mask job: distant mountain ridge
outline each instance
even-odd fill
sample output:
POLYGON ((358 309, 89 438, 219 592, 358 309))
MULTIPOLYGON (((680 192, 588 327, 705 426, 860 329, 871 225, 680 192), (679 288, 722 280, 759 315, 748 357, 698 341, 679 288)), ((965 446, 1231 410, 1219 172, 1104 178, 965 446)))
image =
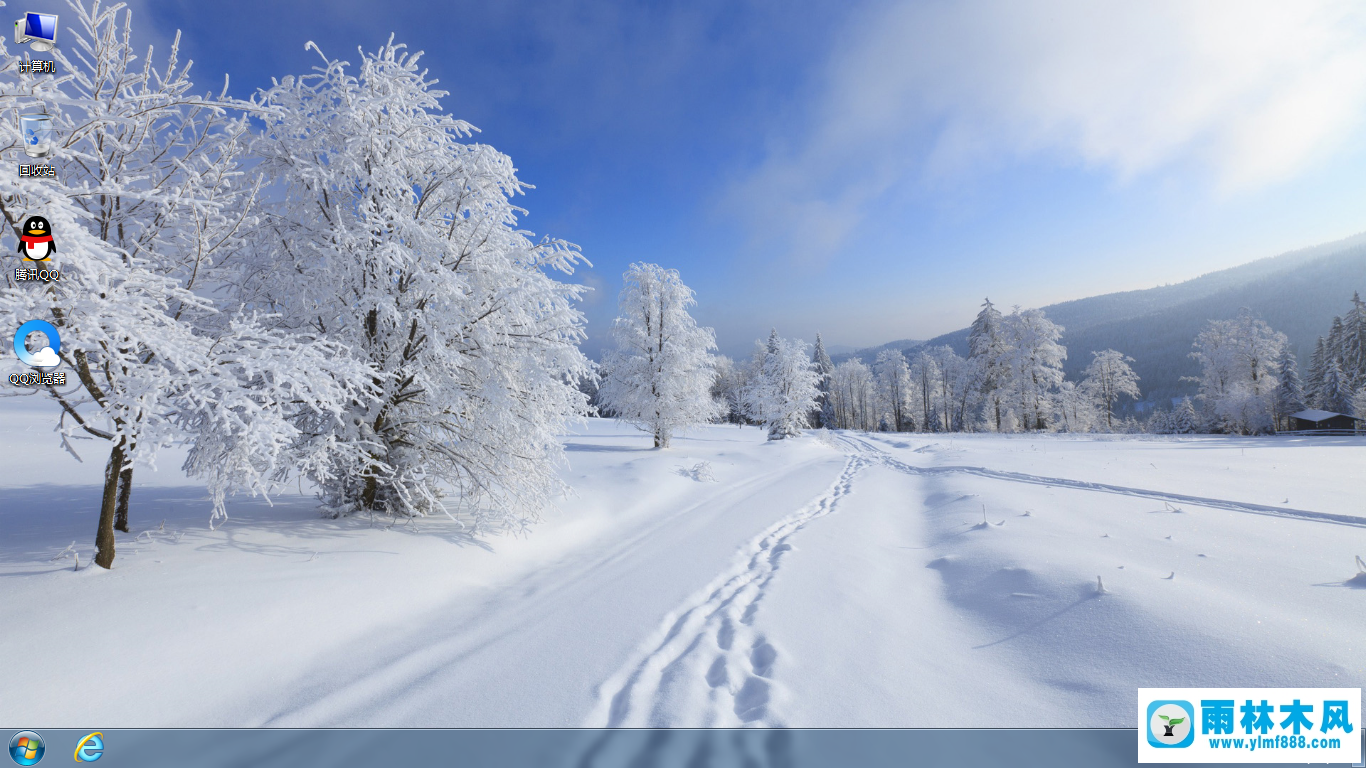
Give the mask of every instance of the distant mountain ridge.
MULTIPOLYGON (((1303 370, 1316 338, 1328 332, 1332 317, 1347 312, 1353 291, 1366 291, 1366 232, 1344 239, 1262 259, 1175 284, 1073 300, 1043 307, 1047 316, 1064 328, 1062 342, 1069 349, 1064 371, 1070 380, 1077 380, 1091 358, 1091 352, 1112 348, 1135 358, 1134 369, 1139 375, 1145 401, 1164 404, 1170 399, 1196 393, 1195 385, 1180 379, 1198 374, 1198 366, 1189 356, 1194 338, 1209 320, 1231 318, 1243 307, 1248 307, 1275 329, 1286 334, 1303 370)), ((967 355, 967 328, 922 342, 928 346, 949 345, 960 354, 967 355)), ((904 344, 901 348, 910 353, 921 346, 902 340, 841 357, 859 356, 904 344)), ((1001 296, 997 307, 1007 313, 1012 302, 1001 296)))
POLYGON ((836 364, 851 359, 857 358, 870 365, 874 362, 878 353, 890 349, 899 349, 904 351, 917 348, 927 342, 922 340, 902 339, 873 347, 863 348, 837 354, 831 353, 832 362, 836 364))

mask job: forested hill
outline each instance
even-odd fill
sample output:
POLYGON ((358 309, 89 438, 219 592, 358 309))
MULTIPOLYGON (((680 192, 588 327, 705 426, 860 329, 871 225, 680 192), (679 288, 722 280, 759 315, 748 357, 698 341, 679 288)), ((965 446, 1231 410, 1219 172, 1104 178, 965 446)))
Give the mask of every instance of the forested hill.
MULTIPOLYGON (((1066 376, 1071 380, 1078 380, 1093 351, 1114 348, 1136 359, 1133 367, 1140 377, 1144 400, 1161 403, 1168 398, 1195 393, 1195 386, 1180 379, 1198 374, 1198 366, 1189 356, 1194 338, 1208 320, 1232 318, 1241 307, 1249 307, 1276 330, 1286 333, 1303 369, 1317 337, 1327 333, 1332 317, 1347 312, 1353 291, 1366 292, 1366 232, 1346 239, 1295 251, 1206 275, 1178 284, 1091 297, 1043 307, 1048 317, 1065 328, 1062 341, 1067 347, 1066 376)), ((966 356, 967 328, 926 341, 929 346, 947 344, 966 356)), ((1010 297, 995 297, 1001 310, 1009 312, 1010 297)))

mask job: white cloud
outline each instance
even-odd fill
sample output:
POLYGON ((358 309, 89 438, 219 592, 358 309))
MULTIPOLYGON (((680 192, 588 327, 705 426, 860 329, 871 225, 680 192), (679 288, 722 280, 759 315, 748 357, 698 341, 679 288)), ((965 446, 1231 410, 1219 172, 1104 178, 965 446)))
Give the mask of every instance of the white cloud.
POLYGON ((47 346, 32 355, 31 365, 38 367, 53 367, 59 365, 61 361, 56 353, 51 346, 47 346))
POLYGON ((802 134, 781 137, 789 146, 771 151, 765 163, 731 189, 728 201, 763 230, 760 237, 786 239, 795 253, 829 254, 859 222, 867 204, 904 180, 974 172, 979 166, 1031 155, 1109 172, 1121 181, 1165 169, 1203 179, 1216 194, 1234 194, 1288 180, 1345 145, 1366 110, 1366 6, 1353 2, 1210 1, 1164 0, 1136 3, 1077 0, 970 0, 966 2, 901 2, 880 6, 854 23, 830 60, 802 134))

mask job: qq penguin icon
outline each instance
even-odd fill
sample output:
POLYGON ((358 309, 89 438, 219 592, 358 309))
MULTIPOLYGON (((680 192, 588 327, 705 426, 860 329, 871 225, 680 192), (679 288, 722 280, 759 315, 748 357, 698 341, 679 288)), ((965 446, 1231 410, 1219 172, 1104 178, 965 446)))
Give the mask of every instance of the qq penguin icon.
POLYGON ((50 223, 43 216, 31 216, 26 221, 20 233, 20 242, 18 250, 26 261, 39 262, 47 261, 51 255, 57 252, 50 223))

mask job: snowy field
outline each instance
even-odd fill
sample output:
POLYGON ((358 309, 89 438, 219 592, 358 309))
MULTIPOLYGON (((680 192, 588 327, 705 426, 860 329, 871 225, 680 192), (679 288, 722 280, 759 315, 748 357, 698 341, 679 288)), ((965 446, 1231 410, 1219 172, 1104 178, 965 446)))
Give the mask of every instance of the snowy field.
POLYGON ((158 473, 139 468, 129 536, 121 533, 113 571, 90 567, 103 456, 93 442, 82 465, 56 447, 49 418, 11 402, 0 407, 0 444, 11 458, 0 486, 0 603, 11 620, 0 623, 0 654, 32 675, 0 674, 0 721, 43 727, 258 726, 727 726, 1131 726, 1137 686, 1366 686, 1366 583, 1353 558, 1366 552, 1366 439, 820 434, 769 444, 757 428, 715 427, 680 437, 669 451, 649 450, 649 438, 610 420, 594 420, 567 437, 566 479, 576 491, 526 537, 471 538, 445 518, 388 528, 365 519, 320 520, 309 495, 234 501, 229 522, 210 531, 204 491, 175 472, 180 456, 165 454, 158 473), (54 557, 74 540, 84 567, 54 557))

